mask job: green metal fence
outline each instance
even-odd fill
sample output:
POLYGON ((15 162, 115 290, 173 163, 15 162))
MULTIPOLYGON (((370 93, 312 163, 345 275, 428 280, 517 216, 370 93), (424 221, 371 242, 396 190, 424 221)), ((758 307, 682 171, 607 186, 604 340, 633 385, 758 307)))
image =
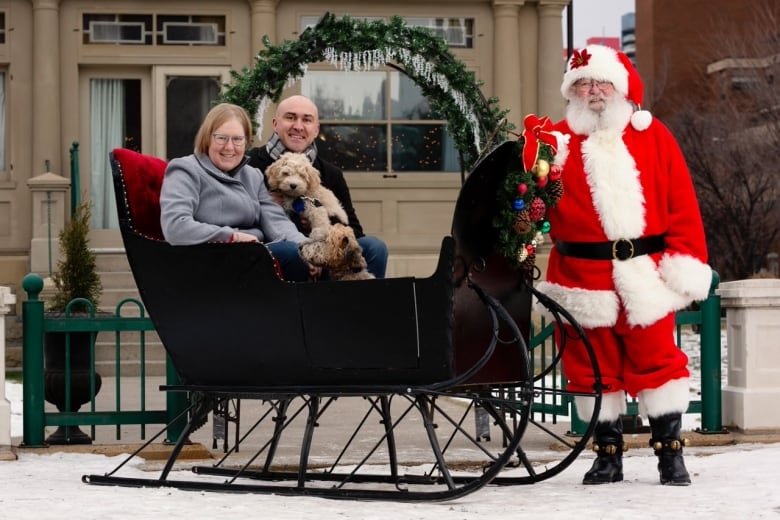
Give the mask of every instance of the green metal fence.
MULTIPOLYGON (((182 414, 188 405, 188 397, 183 393, 167 392, 165 410, 146 410, 144 359, 145 354, 145 334, 154 331, 151 320, 144 316, 143 304, 133 299, 120 302, 114 315, 96 317, 93 311, 89 317, 68 316, 53 318, 45 316, 43 300, 38 299, 44 283, 39 276, 33 274, 26 276, 22 284, 29 297, 23 304, 23 379, 23 445, 31 447, 44 445, 44 431, 46 426, 91 426, 93 439, 96 425, 117 425, 117 439, 120 439, 119 425, 141 425, 141 440, 145 435, 145 424, 167 424, 180 417, 166 432, 166 440, 170 442, 177 439, 185 424, 182 414), (68 412, 45 412, 44 383, 44 335, 48 332, 74 333, 79 332, 113 332, 115 336, 116 360, 116 401, 113 411, 96 410, 94 391, 90 401, 88 411, 68 412), (122 410, 120 406, 120 336, 121 332, 136 332, 139 336, 141 371, 138 386, 140 407, 136 410, 122 410), (140 317, 121 316, 126 305, 134 305, 140 309, 140 317)), ((678 345, 680 341, 682 327, 693 326, 699 331, 701 350, 701 399, 690 401, 688 413, 701 413, 701 432, 717 433, 722 432, 721 395, 721 316, 720 297, 714 293, 720 281, 717 273, 713 272, 713 280, 708 298, 698 304, 698 308, 678 312, 676 316, 678 345)), ((576 417, 572 398, 545 397, 551 401, 534 401, 533 411, 541 416, 541 420, 555 422, 561 417, 570 417, 572 434, 584 434, 587 424, 576 417)), ((532 362, 552 358, 556 353, 553 325, 542 322, 536 331, 532 322, 530 348, 532 362)), ((166 359, 166 384, 176 385, 179 381, 169 359, 166 359)), ((558 385, 565 391, 565 380, 559 370, 541 384, 558 385)), ((94 372, 95 346, 93 338, 90 348, 90 361, 94 372)), ((637 415, 637 405, 631 400, 628 404, 628 414, 637 415)), ((95 382, 94 377, 89 383, 94 390, 95 382)))
MULTIPOLYGON (((700 365, 701 399, 690 401, 687 413, 701 414, 701 433, 719 433, 723 432, 721 389, 722 384, 721 361, 721 309, 720 296, 714 293, 720 281, 718 273, 713 271, 712 281, 708 298, 700 302, 691 309, 676 312, 677 342, 680 346, 683 327, 690 326, 697 330, 700 337, 700 365)), ((554 402, 534 402, 533 411, 542 415, 541 420, 547 420, 546 415, 550 415, 553 422, 559 417, 571 417, 571 433, 581 435, 586 431, 587 423, 580 420, 576 415, 572 398, 562 398, 554 402)), ((538 331, 534 329, 532 322, 530 348, 532 361, 536 359, 547 359, 557 353, 554 336, 554 325, 542 321, 538 331)), ((560 372, 553 372, 544 384, 559 384, 565 390, 565 379, 560 372)), ((637 400, 628 400, 627 405, 627 416, 638 416, 637 400)))
MULTIPOLYGON (((44 431, 46 426, 91 426, 91 438, 95 438, 95 425, 116 425, 117 440, 121 438, 120 425, 140 425, 140 439, 145 439, 145 425, 150 424, 166 424, 176 421, 166 432, 166 441, 173 442, 178 438, 186 422, 183 413, 188 404, 186 396, 177 395, 167 396, 165 410, 147 410, 146 405, 146 377, 145 366, 146 334, 155 331, 151 320, 145 316, 142 304, 135 299, 127 299, 119 303, 113 315, 97 315, 91 303, 82 299, 74 300, 69 306, 79 302, 87 303, 91 308, 88 316, 73 316, 66 310, 65 316, 51 317, 45 315, 43 302, 39 297, 44 285, 42 277, 31 273, 24 278, 22 285, 28 296, 23 305, 23 445, 27 447, 45 447, 44 431), (72 374, 71 359, 74 355, 71 349, 73 333, 93 333, 89 348, 90 379, 90 399, 87 411, 67 411, 45 412, 45 395, 44 338, 46 333, 65 333, 64 374, 65 385, 64 410, 70 410, 73 390, 70 383, 72 374), (112 410, 96 410, 95 337, 100 332, 113 333, 115 338, 116 360, 116 375, 115 402, 112 410), (140 408, 133 410, 123 410, 121 404, 120 333, 137 333, 139 338, 140 380, 138 386, 140 408), (122 316, 129 306, 139 309, 139 317, 122 316)), ((166 360, 166 383, 172 385, 178 384, 178 378, 169 360, 166 360)))

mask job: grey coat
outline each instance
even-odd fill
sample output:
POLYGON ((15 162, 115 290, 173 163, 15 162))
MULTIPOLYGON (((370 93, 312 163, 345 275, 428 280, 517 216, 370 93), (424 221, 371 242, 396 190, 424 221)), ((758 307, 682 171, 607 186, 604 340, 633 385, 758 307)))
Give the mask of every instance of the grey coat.
POLYGON ((186 245, 231 240, 234 230, 254 234, 262 243, 286 240, 299 243, 305 239, 278 204, 271 197, 266 187, 261 171, 247 165, 248 158, 244 159, 230 175, 223 172, 213 164, 207 155, 195 154, 171 160, 166 168, 160 199, 162 230, 166 240, 173 245, 186 245))

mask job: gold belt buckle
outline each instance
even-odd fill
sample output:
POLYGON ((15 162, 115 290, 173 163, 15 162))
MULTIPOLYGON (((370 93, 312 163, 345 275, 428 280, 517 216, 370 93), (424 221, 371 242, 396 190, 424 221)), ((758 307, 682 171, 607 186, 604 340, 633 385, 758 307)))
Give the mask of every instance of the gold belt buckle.
POLYGON ((616 240, 612 242, 612 258, 615 260, 624 261, 633 258, 635 250, 634 246, 633 241, 626 239, 620 239, 616 240), (628 244, 629 248, 628 257, 623 258, 618 257, 618 246, 620 242, 624 242, 628 244))

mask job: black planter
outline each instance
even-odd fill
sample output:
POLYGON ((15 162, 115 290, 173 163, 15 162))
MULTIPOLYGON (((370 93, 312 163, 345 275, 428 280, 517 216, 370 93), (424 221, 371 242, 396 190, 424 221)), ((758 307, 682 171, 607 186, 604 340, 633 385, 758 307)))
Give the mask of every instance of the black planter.
MULTIPOLYGON (((90 343, 96 332, 75 332, 70 334, 70 406, 66 408, 66 368, 65 363, 66 341, 67 333, 46 333, 44 339, 44 388, 46 401, 55 405, 60 412, 76 412, 84 404, 90 402, 91 395, 90 382, 92 371, 90 360, 90 343)), ((57 445, 82 444, 91 444, 92 440, 90 436, 80 430, 78 426, 59 426, 57 430, 46 439, 46 443, 57 445)), ((101 376, 95 372, 95 395, 101 388, 101 376)))

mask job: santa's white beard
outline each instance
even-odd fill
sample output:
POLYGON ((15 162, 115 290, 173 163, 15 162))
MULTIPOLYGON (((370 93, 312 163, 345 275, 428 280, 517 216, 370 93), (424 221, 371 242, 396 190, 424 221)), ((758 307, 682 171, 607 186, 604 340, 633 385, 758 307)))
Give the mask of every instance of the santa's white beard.
POLYGON ((605 106, 602 111, 595 111, 590 107, 588 98, 583 99, 575 96, 569 100, 566 113, 566 119, 571 129, 576 133, 582 135, 589 135, 597 131, 606 130, 620 132, 629 124, 633 109, 633 104, 619 95, 604 98, 605 106))

